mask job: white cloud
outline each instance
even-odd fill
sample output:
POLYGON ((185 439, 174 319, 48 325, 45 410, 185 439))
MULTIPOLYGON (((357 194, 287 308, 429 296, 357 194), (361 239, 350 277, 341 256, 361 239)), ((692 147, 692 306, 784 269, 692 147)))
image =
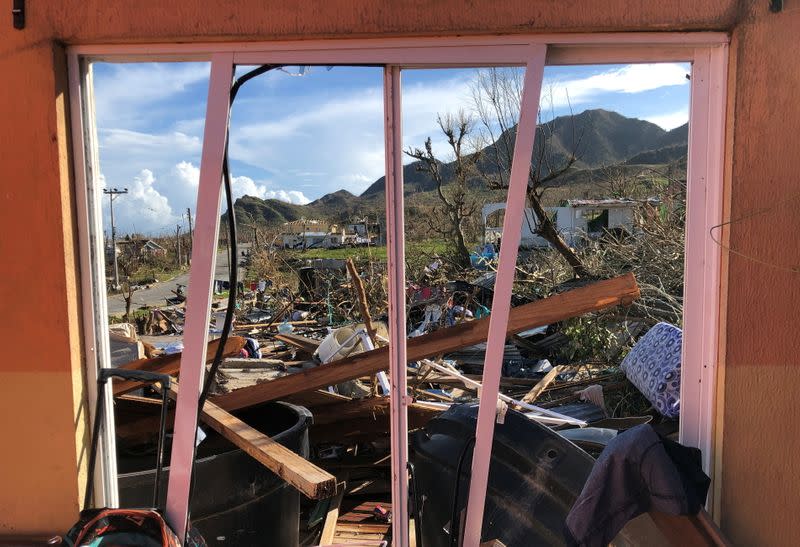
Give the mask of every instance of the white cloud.
POLYGON ((645 117, 644 119, 661 127, 666 130, 670 130, 678 127, 688 122, 689 116, 688 109, 681 109, 681 110, 667 114, 645 117))
POLYGON ((302 192, 294 190, 285 190, 281 189, 271 190, 264 184, 260 184, 245 175, 231 178, 232 194, 234 200, 245 195, 256 197, 263 199, 275 199, 290 203, 303 205, 311 202, 302 192))
POLYGON ((149 233, 155 232, 166 228, 172 228, 179 219, 175 216, 167 198, 158 191, 156 187, 157 182, 153 172, 149 169, 142 169, 130 182, 117 186, 127 188, 128 192, 116 198, 114 202, 115 222, 118 227, 118 233, 123 234, 127 232, 138 231, 149 233))
POLYGON ((566 79, 547 79, 543 82, 542 93, 542 108, 550 107, 557 108, 590 102, 599 93, 619 93, 634 94, 652 90, 667 86, 688 85, 686 66, 676 63, 661 63, 659 64, 635 64, 609 70, 582 78, 566 79))
POLYGON ((174 166, 174 172, 178 179, 180 181, 187 187, 196 189, 199 185, 199 180, 200 168, 187 161, 182 161, 174 166))
POLYGON ((149 133, 134 131, 126 129, 102 129, 100 137, 101 148, 112 148, 138 153, 148 153, 168 151, 173 154, 200 154, 202 147, 202 138, 188 135, 178 131, 163 133, 149 133))
POLYGON ((141 115, 148 107, 157 106, 165 100, 185 92, 195 85, 207 82, 210 74, 210 65, 206 63, 131 63, 129 64, 105 64, 94 70, 95 104, 98 120, 103 125, 119 126, 121 121, 132 123, 147 121, 147 116, 141 115))
POLYGON ((300 205, 304 205, 311 202, 301 191, 292 190, 288 191, 282 190, 269 190, 265 192, 263 199, 275 199, 286 202, 300 205))

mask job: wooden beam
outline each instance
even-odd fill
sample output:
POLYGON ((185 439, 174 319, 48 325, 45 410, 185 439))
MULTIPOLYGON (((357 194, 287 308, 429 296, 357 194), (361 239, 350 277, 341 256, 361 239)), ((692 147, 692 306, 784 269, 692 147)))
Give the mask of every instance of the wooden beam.
MULTIPOLYGON (((177 374, 180 368, 182 352, 148 359, 140 359, 121 365, 119 369, 136 370, 141 370, 171 375, 177 374)), ((245 339, 240 337, 232 336, 227 339, 222 357, 238 355, 239 351, 244 347, 245 339)), ((121 395, 142 387, 140 382, 115 380, 113 384, 113 392, 115 396, 121 395)), ((216 354, 219 343, 219 339, 208 342, 207 355, 207 362, 211 362, 216 354)))
POLYGON ((337 487, 337 493, 335 497, 331 499, 329 507, 326 516, 319 544, 322 546, 333 544, 342 500, 344 495, 347 483, 347 478, 345 474, 341 483, 337 487))
MULTIPOLYGON (((388 369, 388 346, 362 353, 305 371, 234 391, 214 398, 214 403, 227 410, 233 410, 256 405, 305 391, 314 390, 388 369)), ((515 333, 619 305, 627 305, 639 296, 639 288, 632 273, 596 283, 511 309, 507 329, 509 333, 515 333)), ((429 334, 409 339, 407 343, 407 357, 410 362, 430 357, 486 341, 490 320, 486 318, 435 331, 429 334)))
MULTIPOLYGON (((234 330, 240 331, 253 329, 254 328, 272 328, 277 329, 279 325, 283 323, 282 321, 274 321, 274 322, 250 324, 242 324, 234 326, 234 330)), ((315 320, 301 320, 299 321, 289 321, 288 324, 294 326, 319 326, 319 323, 315 320)))
MULTIPOLYGON (((206 402, 201 413, 202 420, 224 437, 311 499, 325 499, 335 494, 336 482, 335 477, 242 421, 211 402, 206 402)), ((170 396, 175 400, 178 392, 178 384, 174 382, 170 390, 170 396)))
POLYGON ((274 338, 303 351, 311 355, 314 353, 321 343, 321 342, 314 339, 303 336, 292 334, 276 334, 274 338))
POLYGON ((554 381, 556 377, 561 371, 562 367, 560 366, 555 366, 520 400, 525 403, 533 403, 546 388, 554 381))

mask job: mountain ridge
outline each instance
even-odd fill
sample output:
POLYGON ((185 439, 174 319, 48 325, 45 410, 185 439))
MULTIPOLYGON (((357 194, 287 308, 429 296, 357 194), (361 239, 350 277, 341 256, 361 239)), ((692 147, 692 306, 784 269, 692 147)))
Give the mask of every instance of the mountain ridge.
MULTIPOLYGON (((648 121, 626 117, 616 112, 600 109, 590 109, 573 116, 560 116, 537 127, 537 138, 532 160, 535 166, 544 152, 541 143, 547 142, 547 155, 551 164, 563 164, 574 150, 577 157, 569 175, 559 186, 564 186, 570 180, 580 180, 581 171, 589 172, 598 168, 615 165, 630 166, 664 164, 679 160, 686 155, 688 140, 688 123, 668 131, 648 121)), ((263 200, 248 195, 237 199, 234 206, 238 220, 244 224, 260 224, 273 225, 301 218, 321 218, 341 222, 353 217, 384 208, 385 177, 380 177, 358 196, 344 189, 329 193, 305 205, 290 204, 276 199, 263 200)), ((419 161, 403 165, 404 192, 407 196, 421 200, 417 195, 433 191, 435 187, 428 174, 418 169, 419 161)), ((508 165, 506 154, 492 142, 480 151, 486 157, 499 157, 508 165)), ((446 181, 452 176, 452 162, 441 162, 440 169, 446 181)), ((484 183, 477 178, 472 184, 480 187, 484 183)), ((513 148, 514 134, 507 139, 513 148)))

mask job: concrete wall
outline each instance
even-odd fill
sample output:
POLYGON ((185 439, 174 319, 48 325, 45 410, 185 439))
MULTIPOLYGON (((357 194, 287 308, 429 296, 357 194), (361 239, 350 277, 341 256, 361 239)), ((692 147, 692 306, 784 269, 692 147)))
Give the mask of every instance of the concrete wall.
MULTIPOLYGON (((728 159, 730 212, 735 217, 763 207, 774 207, 771 213, 735 224, 729 232, 732 248, 772 263, 799 264, 795 207, 777 202, 799 191, 796 132, 800 129, 799 0, 785 0, 785 13, 769 14, 767 0, 664 0, 657 2, 634 0, 563 0, 452 1, 408 0, 380 3, 369 0, 296 0, 236 0, 214 3, 203 0, 63 0, 52 2, 28 0, 27 29, 14 31, 9 14, 0 19, 0 164, 0 255, 4 259, 0 275, 0 332, 4 343, 0 369, 0 410, 3 416, 4 449, 0 453, 0 533, 63 530, 76 518, 81 490, 85 420, 75 233, 74 205, 68 149, 64 57, 59 44, 244 39, 281 39, 364 36, 577 31, 688 30, 733 30, 732 114, 728 159)), ((798 440, 792 418, 800 379, 793 369, 800 347, 795 330, 800 277, 733 255, 727 265, 727 297, 724 308, 726 374, 721 400, 722 480, 722 525, 737 544, 781 545, 800 535, 800 520, 793 516, 798 503, 798 440)))

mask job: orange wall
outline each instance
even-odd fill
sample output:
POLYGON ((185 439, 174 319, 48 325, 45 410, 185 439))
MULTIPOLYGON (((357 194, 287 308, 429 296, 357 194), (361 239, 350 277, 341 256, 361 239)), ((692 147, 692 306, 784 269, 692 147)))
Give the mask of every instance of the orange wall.
MULTIPOLYGON (((798 312, 800 301, 800 273, 789 273, 734 254, 729 257, 725 375, 722 468, 722 527, 741 545, 794 545, 800 536, 800 521, 794 513, 800 505, 800 434, 798 398, 800 391, 800 342, 798 312)), ((733 33, 732 51, 738 60, 734 105, 730 218, 737 219, 763 209, 763 213, 732 224, 729 233, 731 249, 772 265, 800 266, 800 213, 800 7, 800 0, 786 0, 786 12, 774 15, 767 10, 768 2, 758 2, 741 13, 741 21, 733 33)))
MULTIPOLYGON (((203 0, 61 0, 57 2, 28 2, 28 27, 22 31, 12 30, 8 14, 0 20, 0 184, 0 254, 4 261, 0 273, 0 331, 4 343, 0 369, 0 409, 6 441, 0 455, 0 534, 64 529, 76 516, 80 492, 84 420, 74 214, 66 128, 63 53, 57 44, 162 41, 277 39, 366 36, 575 31, 675 30, 733 30, 735 67, 731 111, 736 114, 728 152, 730 208, 734 217, 768 205, 800 189, 797 165, 800 122, 800 50, 800 0, 787 0, 784 14, 768 14, 766 0, 664 0, 657 2, 634 0, 505 0, 402 0, 380 3, 369 0, 295 0, 236 0, 214 3, 203 0)), ((721 500, 723 526, 738 544, 784 544, 789 537, 800 537, 800 520, 794 517, 800 486, 797 475, 798 440, 790 418, 800 381, 791 368, 799 351, 794 310, 800 278, 733 256, 729 264, 725 323, 727 367, 722 395, 723 485, 721 500)), ((768 214, 733 226, 729 234, 732 247, 768 260, 798 264, 798 216, 786 205, 768 214)))

